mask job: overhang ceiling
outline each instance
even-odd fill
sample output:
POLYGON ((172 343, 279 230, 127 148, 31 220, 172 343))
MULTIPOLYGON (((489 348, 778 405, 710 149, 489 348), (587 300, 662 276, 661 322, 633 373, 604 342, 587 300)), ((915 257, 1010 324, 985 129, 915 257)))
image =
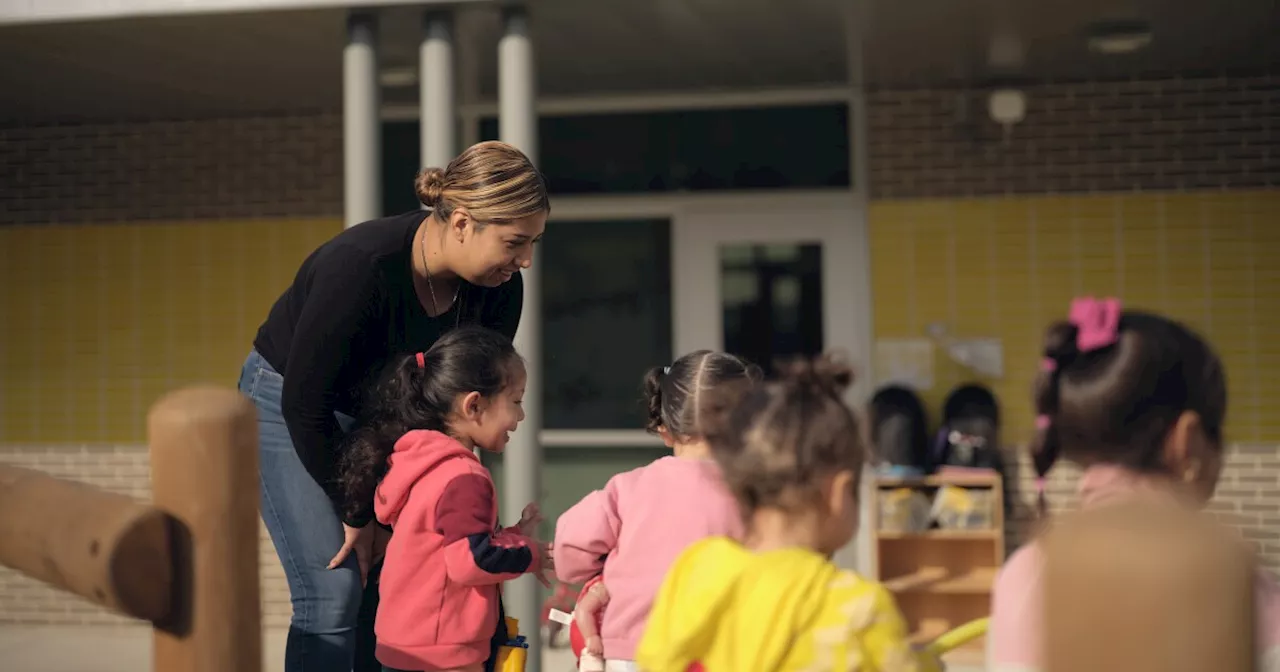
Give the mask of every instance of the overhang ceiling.
MULTIPOLYGON (((344 12, 325 10, 173 17, 0 27, 0 119, 13 123, 114 119, 196 117, 340 109, 344 12)), ((983 86, 1003 78, 1034 81, 1276 70, 1280 59, 1280 4, 1273 0, 1135 0, 1124 4, 1099 0, 869 0, 864 7, 866 78, 874 88, 983 86), (1086 49, 1085 30, 1097 21, 1138 18, 1150 24, 1153 43, 1140 53, 1102 57, 1086 49)), ((532 3, 540 94, 549 96, 835 85, 847 81, 844 0, 541 0, 532 3)), ((496 45, 501 26, 495 8, 463 10, 457 27, 462 73, 473 73, 463 95, 490 100, 496 88, 496 45)), ((399 7, 382 10, 380 54, 384 71, 414 67, 421 24, 418 9, 399 7)), ((417 94, 413 85, 385 90, 386 101, 413 104, 417 94)))

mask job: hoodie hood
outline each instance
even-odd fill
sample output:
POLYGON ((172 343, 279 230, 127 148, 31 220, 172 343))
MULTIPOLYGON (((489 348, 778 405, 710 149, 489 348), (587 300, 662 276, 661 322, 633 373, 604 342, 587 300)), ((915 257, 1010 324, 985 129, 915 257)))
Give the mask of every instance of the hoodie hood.
POLYGON ((790 655, 797 635, 811 625, 826 605, 828 588, 840 570, 812 550, 788 549, 756 554, 727 538, 715 538, 692 545, 672 569, 652 612, 637 658, 644 669, 654 672, 683 672, 696 661, 709 670, 777 670, 790 655))
POLYGON ((388 459, 388 471, 376 490, 375 511, 378 521, 385 525, 394 526, 415 484, 444 462, 454 459, 467 459, 479 462, 474 453, 455 439, 438 431, 424 430, 415 430, 407 433, 395 443, 393 453, 388 459))

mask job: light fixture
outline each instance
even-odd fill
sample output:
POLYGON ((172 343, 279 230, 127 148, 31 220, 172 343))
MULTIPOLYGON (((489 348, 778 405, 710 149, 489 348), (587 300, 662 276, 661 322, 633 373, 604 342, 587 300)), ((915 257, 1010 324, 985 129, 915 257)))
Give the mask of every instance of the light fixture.
POLYGON ((409 66, 404 67, 395 67, 382 70, 379 74, 379 82, 382 87, 387 88, 403 88, 416 85, 418 80, 416 68, 409 66))
POLYGON ((1151 42, 1153 37, 1149 26, 1144 21, 1117 21, 1096 23, 1087 31, 1087 44, 1090 51, 1105 55, 1118 55, 1134 53, 1148 46, 1151 42))

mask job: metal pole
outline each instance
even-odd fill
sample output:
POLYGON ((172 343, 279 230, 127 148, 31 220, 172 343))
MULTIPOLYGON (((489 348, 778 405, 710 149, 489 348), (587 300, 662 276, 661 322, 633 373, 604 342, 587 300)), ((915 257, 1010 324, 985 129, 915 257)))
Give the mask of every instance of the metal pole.
MULTIPOLYGON (((528 378, 523 405, 526 417, 504 454, 504 477, 505 483, 504 520, 517 521, 526 503, 540 500, 542 452, 539 436, 542 425, 542 402, 541 287, 536 259, 534 266, 523 272, 524 302, 521 320, 514 343, 526 362, 528 378)), ((522 150, 536 164, 538 160, 538 148, 534 64, 527 9, 516 6, 506 8, 503 13, 504 31, 499 43, 499 135, 502 140, 522 150)), ((519 620, 521 631, 529 636, 530 647, 526 668, 527 672, 541 672, 541 658, 539 585, 533 576, 526 576, 506 585, 505 594, 508 613, 519 620)))
POLYGON ((454 48, 452 18, 448 12, 434 11, 425 14, 423 39, 419 50, 420 64, 420 129, 422 166, 444 168, 456 154, 456 111, 454 73, 454 48))
POLYGON ((348 41, 343 53, 344 189, 344 220, 346 228, 379 217, 381 213, 381 131, 379 113, 380 103, 377 56, 377 16, 369 13, 352 13, 348 18, 348 41))

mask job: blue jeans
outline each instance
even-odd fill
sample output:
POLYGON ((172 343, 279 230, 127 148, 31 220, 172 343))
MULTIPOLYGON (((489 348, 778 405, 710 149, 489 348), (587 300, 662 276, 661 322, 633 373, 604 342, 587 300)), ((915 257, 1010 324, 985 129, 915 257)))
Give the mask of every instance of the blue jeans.
MULTIPOLYGON (((363 592, 356 557, 352 553, 340 567, 332 570, 326 566, 345 541, 342 523, 328 496, 306 470, 296 452, 281 411, 283 377, 255 350, 246 358, 239 381, 239 391, 251 399, 257 408, 260 448, 260 492, 262 517, 285 572, 290 591, 293 613, 285 651, 285 672, 352 672, 359 638, 362 658, 372 659, 372 613, 361 614, 363 592)), ((369 581, 374 596, 365 606, 376 609, 376 580, 369 581)), ((338 418, 345 430, 352 421, 339 413, 338 418)))

